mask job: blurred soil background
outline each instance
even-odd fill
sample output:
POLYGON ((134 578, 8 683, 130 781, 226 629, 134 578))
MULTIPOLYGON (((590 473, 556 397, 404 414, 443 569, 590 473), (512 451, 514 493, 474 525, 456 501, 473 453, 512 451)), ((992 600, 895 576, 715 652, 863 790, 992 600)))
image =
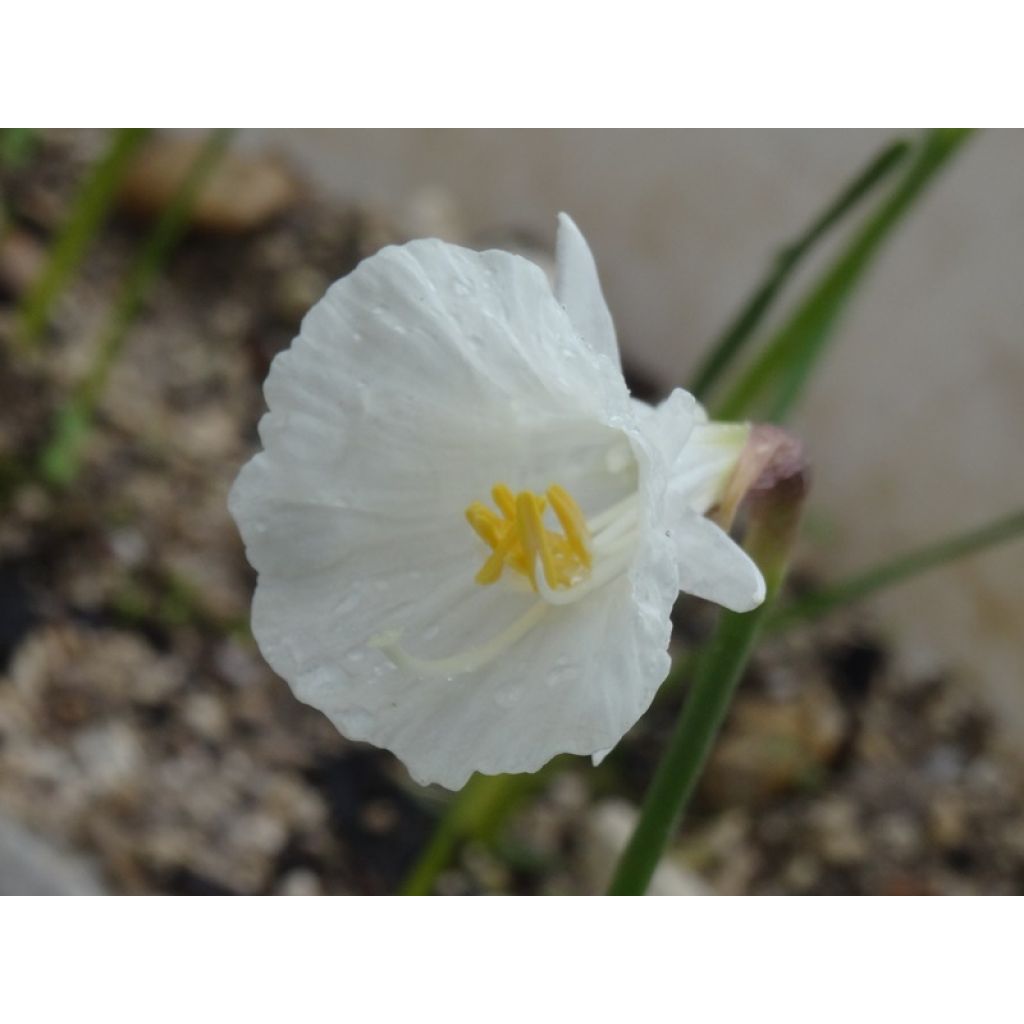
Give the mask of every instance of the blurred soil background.
MULTIPOLYGON (((348 204, 320 193, 279 160, 245 152, 223 160, 131 330, 104 390, 80 473, 65 491, 46 486, 30 471, 50 436, 55 414, 94 357, 96 339, 131 261, 189 162, 188 140, 152 137, 122 186, 117 212, 91 246, 82 270, 61 297, 40 348, 24 353, 15 342, 17 304, 41 271, 47 248, 105 134, 45 133, 22 166, 1 172, 5 220, 0 231, 0 890, 198 894, 390 893, 400 886, 446 806, 446 793, 420 790, 389 754, 343 740, 319 713, 298 703, 260 658, 246 626, 254 580, 226 506, 227 490, 254 445, 268 363, 295 336, 301 316, 329 284, 383 244, 426 234, 548 258, 542 240, 513 222, 475 233, 462 228, 455 195, 431 191, 398 210, 348 204)), ((686 827, 655 884, 659 892, 872 894, 1018 893, 1024 890, 1024 793, 1020 768, 1000 748, 992 712, 932 650, 895 641, 864 614, 846 612, 771 640, 756 656, 686 827)), ((445 893, 588 893, 601 891, 674 719, 682 693, 667 691, 601 768, 568 757, 517 789, 513 813, 462 846, 436 884, 445 893)), ((684 649, 707 633, 711 612, 695 603, 680 605, 676 638, 684 649)), ((655 400, 674 383, 643 362, 626 367, 636 395, 655 400)), ((793 573, 795 592, 814 583, 812 564, 793 573)))

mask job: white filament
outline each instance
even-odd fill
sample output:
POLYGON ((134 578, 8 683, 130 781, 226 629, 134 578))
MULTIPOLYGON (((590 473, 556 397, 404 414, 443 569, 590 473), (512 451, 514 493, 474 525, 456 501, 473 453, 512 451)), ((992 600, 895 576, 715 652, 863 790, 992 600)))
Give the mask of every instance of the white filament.
POLYGON ((543 617, 548 609, 544 602, 537 602, 512 624, 485 644, 445 658, 435 659, 424 659, 408 653, 400 644, 400 631, 393 630, 382 633, 370 640, 369 646, 379 649, 398 667, 414 674, 437 676, 454 676, 474 671, 492 662, 526 635, 543 617))

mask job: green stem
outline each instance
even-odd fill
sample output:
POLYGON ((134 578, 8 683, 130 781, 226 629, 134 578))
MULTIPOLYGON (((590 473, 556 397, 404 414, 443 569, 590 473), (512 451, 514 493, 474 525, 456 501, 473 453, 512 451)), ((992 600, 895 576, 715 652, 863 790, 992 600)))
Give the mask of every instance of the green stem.
POLYGON ((499 821, 513 801, 524 792, 524 785, 530 785, 530 777, 511 775, 486 776, 474 775, 467 784, 454 798, 446 810, 431 839, 420 855, 399 891, 399 895, 412 896, 431 895, 438 876, 451 861, 456 848, 468 838, 484 833, 499 821))
POLYGON ((101 398, 111 369, 120 354, 129 328, 160 269, 187 227, 189 214, 203 184, 221 156, 231 137, 232 129, 216 129, 210 133, 174 197, 160 217, 123 283, 89 369, 67 404, 58 412, 53 436, 42 457, 40 466, 44 478, 54 485, 66 486, 77 473, 81 450, 90 429, 95 408, 101 398))
POLYGON ((912 551, 833 586, 812 593, 791 602, 773 613, 768 623, 771 630, 782 630, 803 622, 814 621, 842 606, 855 602, 883 589, 936 567, 1024 534, 1024 508, 976 529, 912 551))
POLYGON ((764 611, 758 610, 744 615, 725 612, 711 644, 700 661, 692 691, 645 799, 640 821, 620 862, 608 895, 643 895, 664 851, 676 829, 726 714, 764 618, 764 611))
POLYGON ((966 129, 936 129, 926 135, 904 177, 829 268, 805 300, 765 347, 759 357, 729 392, 716 411, 716 418, 729 420, 747 417, 763 408, 767 418, 778 421, 784 419, 797 400, 839 317, 880 248, 928 185, 971 134, 966 129))
POLYGON ((745 547, 764 575, 766 586, 766 599, 757 610, 743 614, 724 611, 709 645, 699 658, 691 691, 646 796, 636 829, 622 856, 609 889, 609 895, 643 895, 695 789, 773 601, 781 585, 796 532, 805 490, 803 475, 780 482, 773 491, 753 499, 745 547))
POLYGON ((68 216, 50 251, 47 262, 39 278, 25 295, 19 312, 18 339, 24 347, 34 346, 49 320, 52 305, 63 288, 78 267, 89 244, 106 218, 115 200, 118 187, 129 164, 148 133, 148 129, 124 128, 115 133, 105 154, 93 167, 78 193, 68 216))
POLYGON ((689 389, 699 399, 704 400, 752 336, 781 290, 816 244, 902 162, 910 151, 909 142, 899 140, 889 144, 871 160, 800 236, 778 252, 768 273, 746 303, 720 336, 697 369, 689 389))

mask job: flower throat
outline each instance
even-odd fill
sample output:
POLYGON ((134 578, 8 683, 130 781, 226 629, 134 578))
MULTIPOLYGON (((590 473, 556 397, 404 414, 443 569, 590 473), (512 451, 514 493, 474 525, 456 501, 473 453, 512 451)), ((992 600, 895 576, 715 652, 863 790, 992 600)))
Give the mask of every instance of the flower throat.
POLYGON ((490 492, 500 515, 480 502, 473 502, 465 510, 466 519, 477 534, 491 549, 491 553, 475 576, 476 583, 487 585, 497 582, 507 567, 528 580, 535 593, 538 589, 538 574, 542 572, 546 585, 552 590, 570 588, 588 574, 592 564, 591 534, 586 521, 578 505, 565 489, 557 485, 549 486, 544 497, 529 491, 522 491, 515 495, 507 485, 497 482, 490 492), (542 516, 549 505, 563 530, 560 534, 546 528, 542 516))
POLYGON ((559 485, 550 485, 543 496, 530 491, 513 492, 507 485, 498 482, 491 491, 497 512, 476 500, 465 509, 466 520, 491 551, 473 579, 484 587, 499 582, 507 568, 527 581, 538 598, 504 630, 474 647, 449 656, 433 659, 418 657, 403 648, 400 630, 386 630, 369 641, 401 669, 423 676, 452 676, 472 672, 501 656, 536 626, 553 606, 573 604, 618 578, 627 568, 637 541, 638 498, 635 492, 588 520, 570 494, 559 485), (543 516, 549 507, 563 530, 561 534, 545 526, 543 516))

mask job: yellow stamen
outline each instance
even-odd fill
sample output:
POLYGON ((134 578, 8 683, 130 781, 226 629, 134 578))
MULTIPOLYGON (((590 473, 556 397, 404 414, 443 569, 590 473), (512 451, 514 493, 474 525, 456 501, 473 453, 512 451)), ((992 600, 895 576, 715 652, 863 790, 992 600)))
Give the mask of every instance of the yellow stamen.
POLYGON ((531 583, 536 590, 535 566, 539 555, 546 580, 551 587, 556 587, 558 578, 551 549, 547 541, 547 533, 542 522, 540 501, 536 495, 528 491, 518 493, 516 501, 517 521, 521 547, 525 556, 531 583))
POLYGON ((508 530, 495 546, 493 551, 476 575, 475 580, 478 584, 486 585, 497 581, 500 577, 506 560, 513 556, 513 548, 518 540, 517 531, 513 528, 508 530))
POLYGON ((480 502, 473 502, 465 509, 465 516, 470 525, 482 540, 493 549, 497 546, 502 536, 501 521, 495 513, 480 502))
POLYGON ((590 533, 585 519, 579 507, 572 497, 560 486, 556 484, 549 487, 546 493, 552 507, 562 527, 570 547, 581 563, 587 568, 591 567, 590 533))
POLYGON ((492 497, 496 505, 508 521, 513 522, 516 517, 516 501, 512 491, 508 486, 502 483, 496 483, 492 489, 492 497))
POLYGON ((587 575, 592 563, 590 532, 579 506, 564 488, 553 484, 544 496, 526 490, 516 494, 504 483, 496 483, 491 492, 496 505, 502 514, 501 518, 480 502, 472 502, 464 512, 470 525, 492 551, 476 575, 476 582, 485 585, 497 582, 506 566, 525 577, 534 591, 538 590, 536 575, 538 558, 548 590, 567 589, 587 575), (564 532, 560 534, 544 526, 543 515, 549 503, 564 532))
POLYGON ((630 531, 635 532, 637 499, 636 494, 593 516, 589 524, 576 502, 562 486, 551 485, 545 496, 529 491, 514 492, 503 483, 496 483, 491 493, 501 516, 480 502, 473 502, 464 510, 467 521, 490 551, 475 577, 477 583, 488 585, 499 581, 506 567, 524 577, 537 596, 515 622, 482 644, 444 658, 421 658, 402 647, 400 629, 387 630, 369 641, 402 670, 420 676, 448 676, 470 673, 494 661, 522 640, 542 619, 553 605, 565 606, 584 599, 625 572, 630 562, 630 531), (544 513, 548 504, 565 534, 544 527, 544 513))

